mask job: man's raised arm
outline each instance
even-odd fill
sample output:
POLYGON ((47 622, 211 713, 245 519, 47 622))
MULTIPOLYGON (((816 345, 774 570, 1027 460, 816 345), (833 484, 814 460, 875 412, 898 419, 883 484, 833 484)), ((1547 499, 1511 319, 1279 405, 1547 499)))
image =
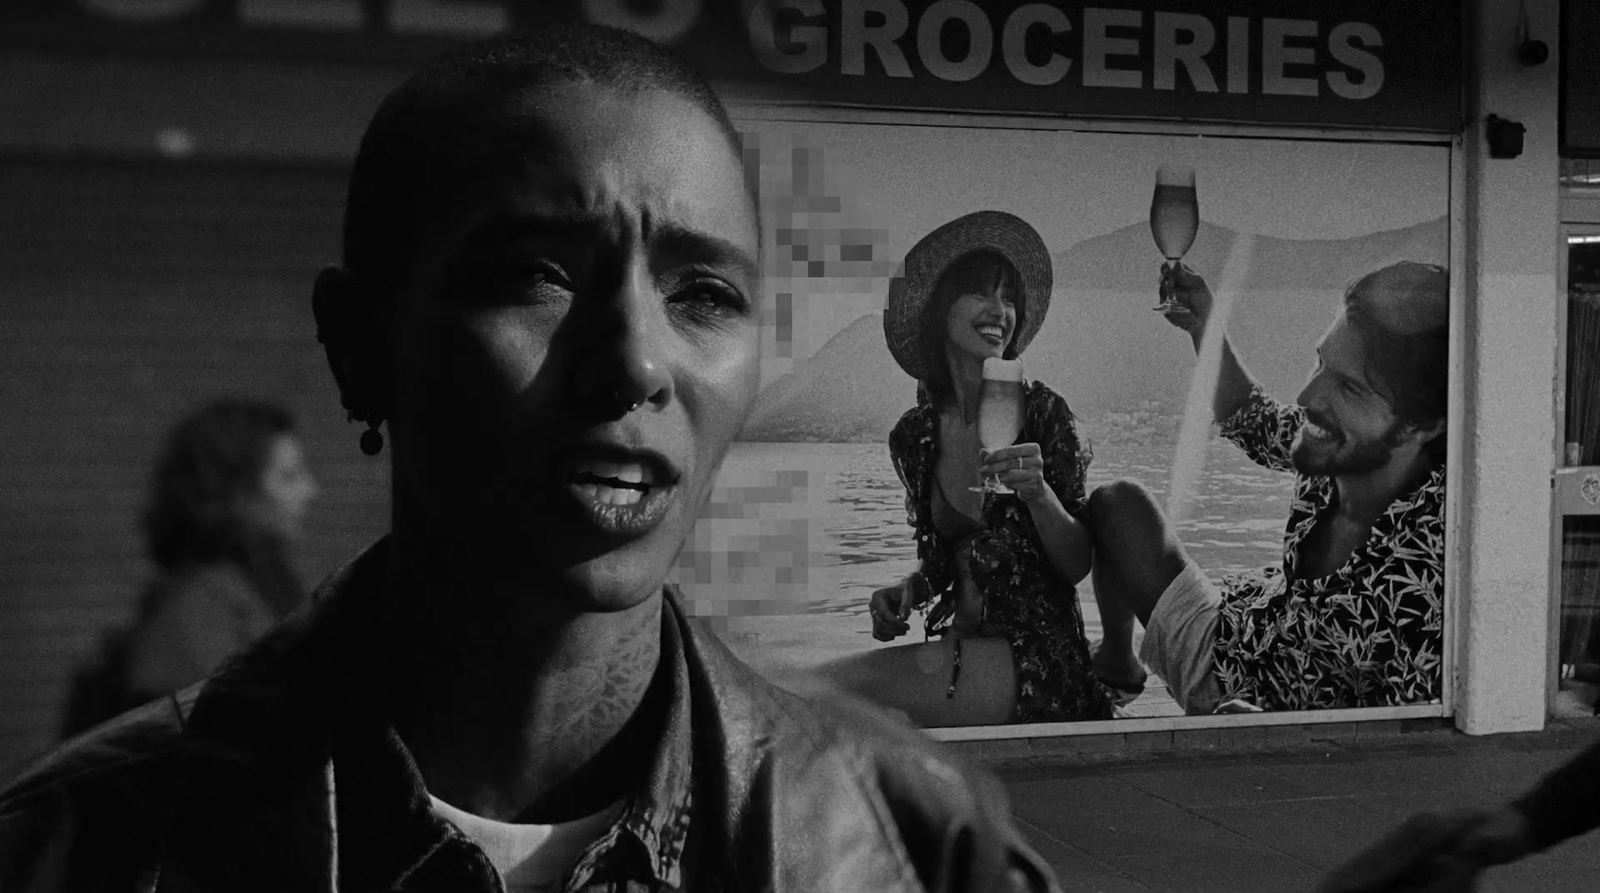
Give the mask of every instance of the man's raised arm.
MULTIPOLYGON (((1290 457, 1294 438, 1304 421, 1299 407, 1280 405, 1264 396, 1258 383, 1244 366, 1224 331, 1222 338, 1220 364, 1213 400, 1213 419, 1224 426, 1224 434, 1259 464, 1277 470, 1292 469, 1290 457), (1244 413, 1255 404, 1258 412, 1244 413)), ((1180 263, 1168 274, 1175 304, 1163 311, 1168 321, 1189 334, 1197 354, 1201 351, 1214 307, 1214 298, 1204 279, 1180 263)))

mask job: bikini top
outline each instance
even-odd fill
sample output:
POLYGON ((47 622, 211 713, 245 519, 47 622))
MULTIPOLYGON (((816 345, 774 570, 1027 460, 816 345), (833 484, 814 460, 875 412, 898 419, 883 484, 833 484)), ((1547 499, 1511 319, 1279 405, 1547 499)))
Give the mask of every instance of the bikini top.
POLYGON ((934 481, 934 488, 931 501, 931 512, 933 525, 939 536, 952 546, 958 554, 971 538, 984 529, 982 522, 960 511, 948 498, 936 472, 932 474, 934 481))
POLYGON ((927 627, 927 634, 930 638, 943 635, 961 623, 960 614, 972 615, 975 611, 980 618, 982 600, 971 575, 969 564, 971 552, 968 547, 974 538, 985 529, 981 522, 957 509, 948 498, 935 472, 935 484, 931 501, 932 522, 938 535, 952 548, 956 573, 954 592, 958 600, 958 611, 936 627, 931 624, 927 627))

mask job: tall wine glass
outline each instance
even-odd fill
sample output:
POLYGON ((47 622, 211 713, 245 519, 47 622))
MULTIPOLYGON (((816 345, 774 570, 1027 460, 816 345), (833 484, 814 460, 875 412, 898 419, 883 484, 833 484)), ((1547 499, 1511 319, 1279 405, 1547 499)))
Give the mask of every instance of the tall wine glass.
POLYGON ((1188 167, 1165 165, 1158 168, 1150 213, 1150 226, 1157 248, 1167 261, 1162 268, 1163 274, 1160 291, 1161 302, 1154 310, 1163 311, 1176 307, 1174 291, 1170 283, 1170 275, 1191 246, 1197 234, 1199 219, 1194 169, 1188 167))
MULTIPOLYGON (((1012 445, 1021 432, 1023 409, 1023 371, 1021 360, 1006 360, 992 357, 984 360, 979 412, 979 438, 984 449, 992 451, 1012 445)), ((968 488, 974 491, 1005 495, 1015 493, 999 481, 998 475, 985 479, 981 487, 968 488)))

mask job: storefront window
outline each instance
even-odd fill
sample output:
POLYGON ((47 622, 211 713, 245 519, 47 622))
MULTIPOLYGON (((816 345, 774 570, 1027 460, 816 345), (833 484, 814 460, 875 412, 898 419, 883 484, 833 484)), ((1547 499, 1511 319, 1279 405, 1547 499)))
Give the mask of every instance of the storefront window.
POLYGON ((1557 715, 1593 715, 1600 690, 1600 515, 1565 516, 1562 525, 1560 584, 1559 651, 1560 678, 1555 707, 1557 715))
POLYGON ((1570 467, 1600 465, 1600 235, 1569 235, 1567 248, 1568 258, 1567 310, 1566 443, 1564 464, 1570 467))
MULTIPOLYGON (((1168 717, 1206 713, 1440 706, 1443 694, 1443 431, 1450 155, 1448 146, 961 127, 741 120, 761 161, 771 260, 763 392, 677 575, 703 613, 721 615, 732 649, 780 683, 795 670, 821 673, 935 727, 1168 717), (1029 342, 1018 354, 1027 379, 1059 395, 1070 410, 1033 417, 1015 443, 1034 443, 1066 506, 1092 524, 1163 525, 1193 564, 1190 576, 1153 586, 1141 565, 1156 561, 1155 546, 1107 561, 1114 571, 1066 583, 1071 531, 1059 565, 1031 539, 1047 509, 973 496, 979 443, 925 405, 905 357, 925 349, 927 322, 906 310, 919 276, 929 306, 938 272, 976 247, 1010 250, 1029 342), (1349 469, 1401 462, 1411 473, 1362 548, 1321 555, 1310 532, 1338 495, 1330 482, 1349 469), (919 612, 892 624, 873 616, 873 595, 919 569, 964 644, 959 649, 919 612), (1209 290, 1213 339, 1199 338, 1156 310, 1166 284, 1163 267, 1181 257, 1188 288, 1209 290), (1392 294, 1409 319, 1402 333, 1344 319, 1346 306, 1392 294), (1222 625, 1203 629, 1160 615, 1136 624, 1139 597, 1203 614, 1208 599, 1226 603, 1222 625), (1150 511, 1110 498, 1085 515, 1083 496, 1113 482, 1134 482, 1150 511), (1090 670, 1090 648, 1117 637, 1122 662, 1090 670), (932 271, 917 266, 926 238, 950 242, 932 271), (971 454, 969 466, 937 464, 946 450, 971 454), (1112 706, 1096 693, 1095 676, 1115 682, 1112 706), (1368 362, 1351 364, 1349 348, 1359 340, 1368 362), (1214 424, 1219 399, 1233 425, 1214 424), (1402 403, 1413 425, 1391 415, 1402 403)), ((938 351, 981 353, 983 325, 1010 326, 1008 311, 983 303, 939 312, 938 351)))
POLYGON ((1557 474, 1557 503, 1560 516, 1558 652, 1559 680, 1554 710, 1559 714, 1593 714, 1600 689, 1600 233, 1567 236, 1567 349, 1563 470, 1557 474))
POLYGON ((1578 190, 1600 190, 1600 159, 1562 159, 1560 169, 1560 183, 1563 188, 1578 190))

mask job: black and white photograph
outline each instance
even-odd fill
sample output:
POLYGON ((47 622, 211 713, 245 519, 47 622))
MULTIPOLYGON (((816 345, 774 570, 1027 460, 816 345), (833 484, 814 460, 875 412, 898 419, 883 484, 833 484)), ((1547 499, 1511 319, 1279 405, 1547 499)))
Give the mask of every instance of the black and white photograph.
POLYGON ((10 0, 0 13, 0 893, 827 891, 1588 891, 1600 811, 1600 3, 1534 0, 10 0))
POLYGON ((1437 703, 1441 696, 1448 327, 1449 151, 1430 147, 934 127, 769 124, 752 128, 791 216, 770 222, 781 269, 772 302, 789 308, 788 355, 773 368, 722 474, 725 491, 680 564, 708 601, 727 600, 733 645, 774 670, 816 669, 931 726, 1208 713, 1220 709, 1304 710, 1437 703), (1149 652, 1172 662, 1184 691, 1140 665, 1137 644, 1167 589, 1178 607, 1149 652), (1355 499, 1370 533, 1343 543, 1306 542, 1324 513, 1355 499), (985 449, 994 465, 1053 491, 1033 500, 979 481, 985 449), (1173 537, 1181 544, 1183 580, 1121 577, 1157 558, 1173 537), (915 601, 917 627, 883 637, 884 617, 915 601), (989 359, 1017 362, 1010 394, 988 380, 989 359), (741 610, 740 591, 784 594, 781 602, 741 610), (992 393, 1013 408, 992 434, 986 408, 992 393), (921 596, 873 594, 918 573, 921 596), (1209 611, 1203 632, 1177 612, 1209 611), (787 478, 806 486, 760 487, 787 478))

